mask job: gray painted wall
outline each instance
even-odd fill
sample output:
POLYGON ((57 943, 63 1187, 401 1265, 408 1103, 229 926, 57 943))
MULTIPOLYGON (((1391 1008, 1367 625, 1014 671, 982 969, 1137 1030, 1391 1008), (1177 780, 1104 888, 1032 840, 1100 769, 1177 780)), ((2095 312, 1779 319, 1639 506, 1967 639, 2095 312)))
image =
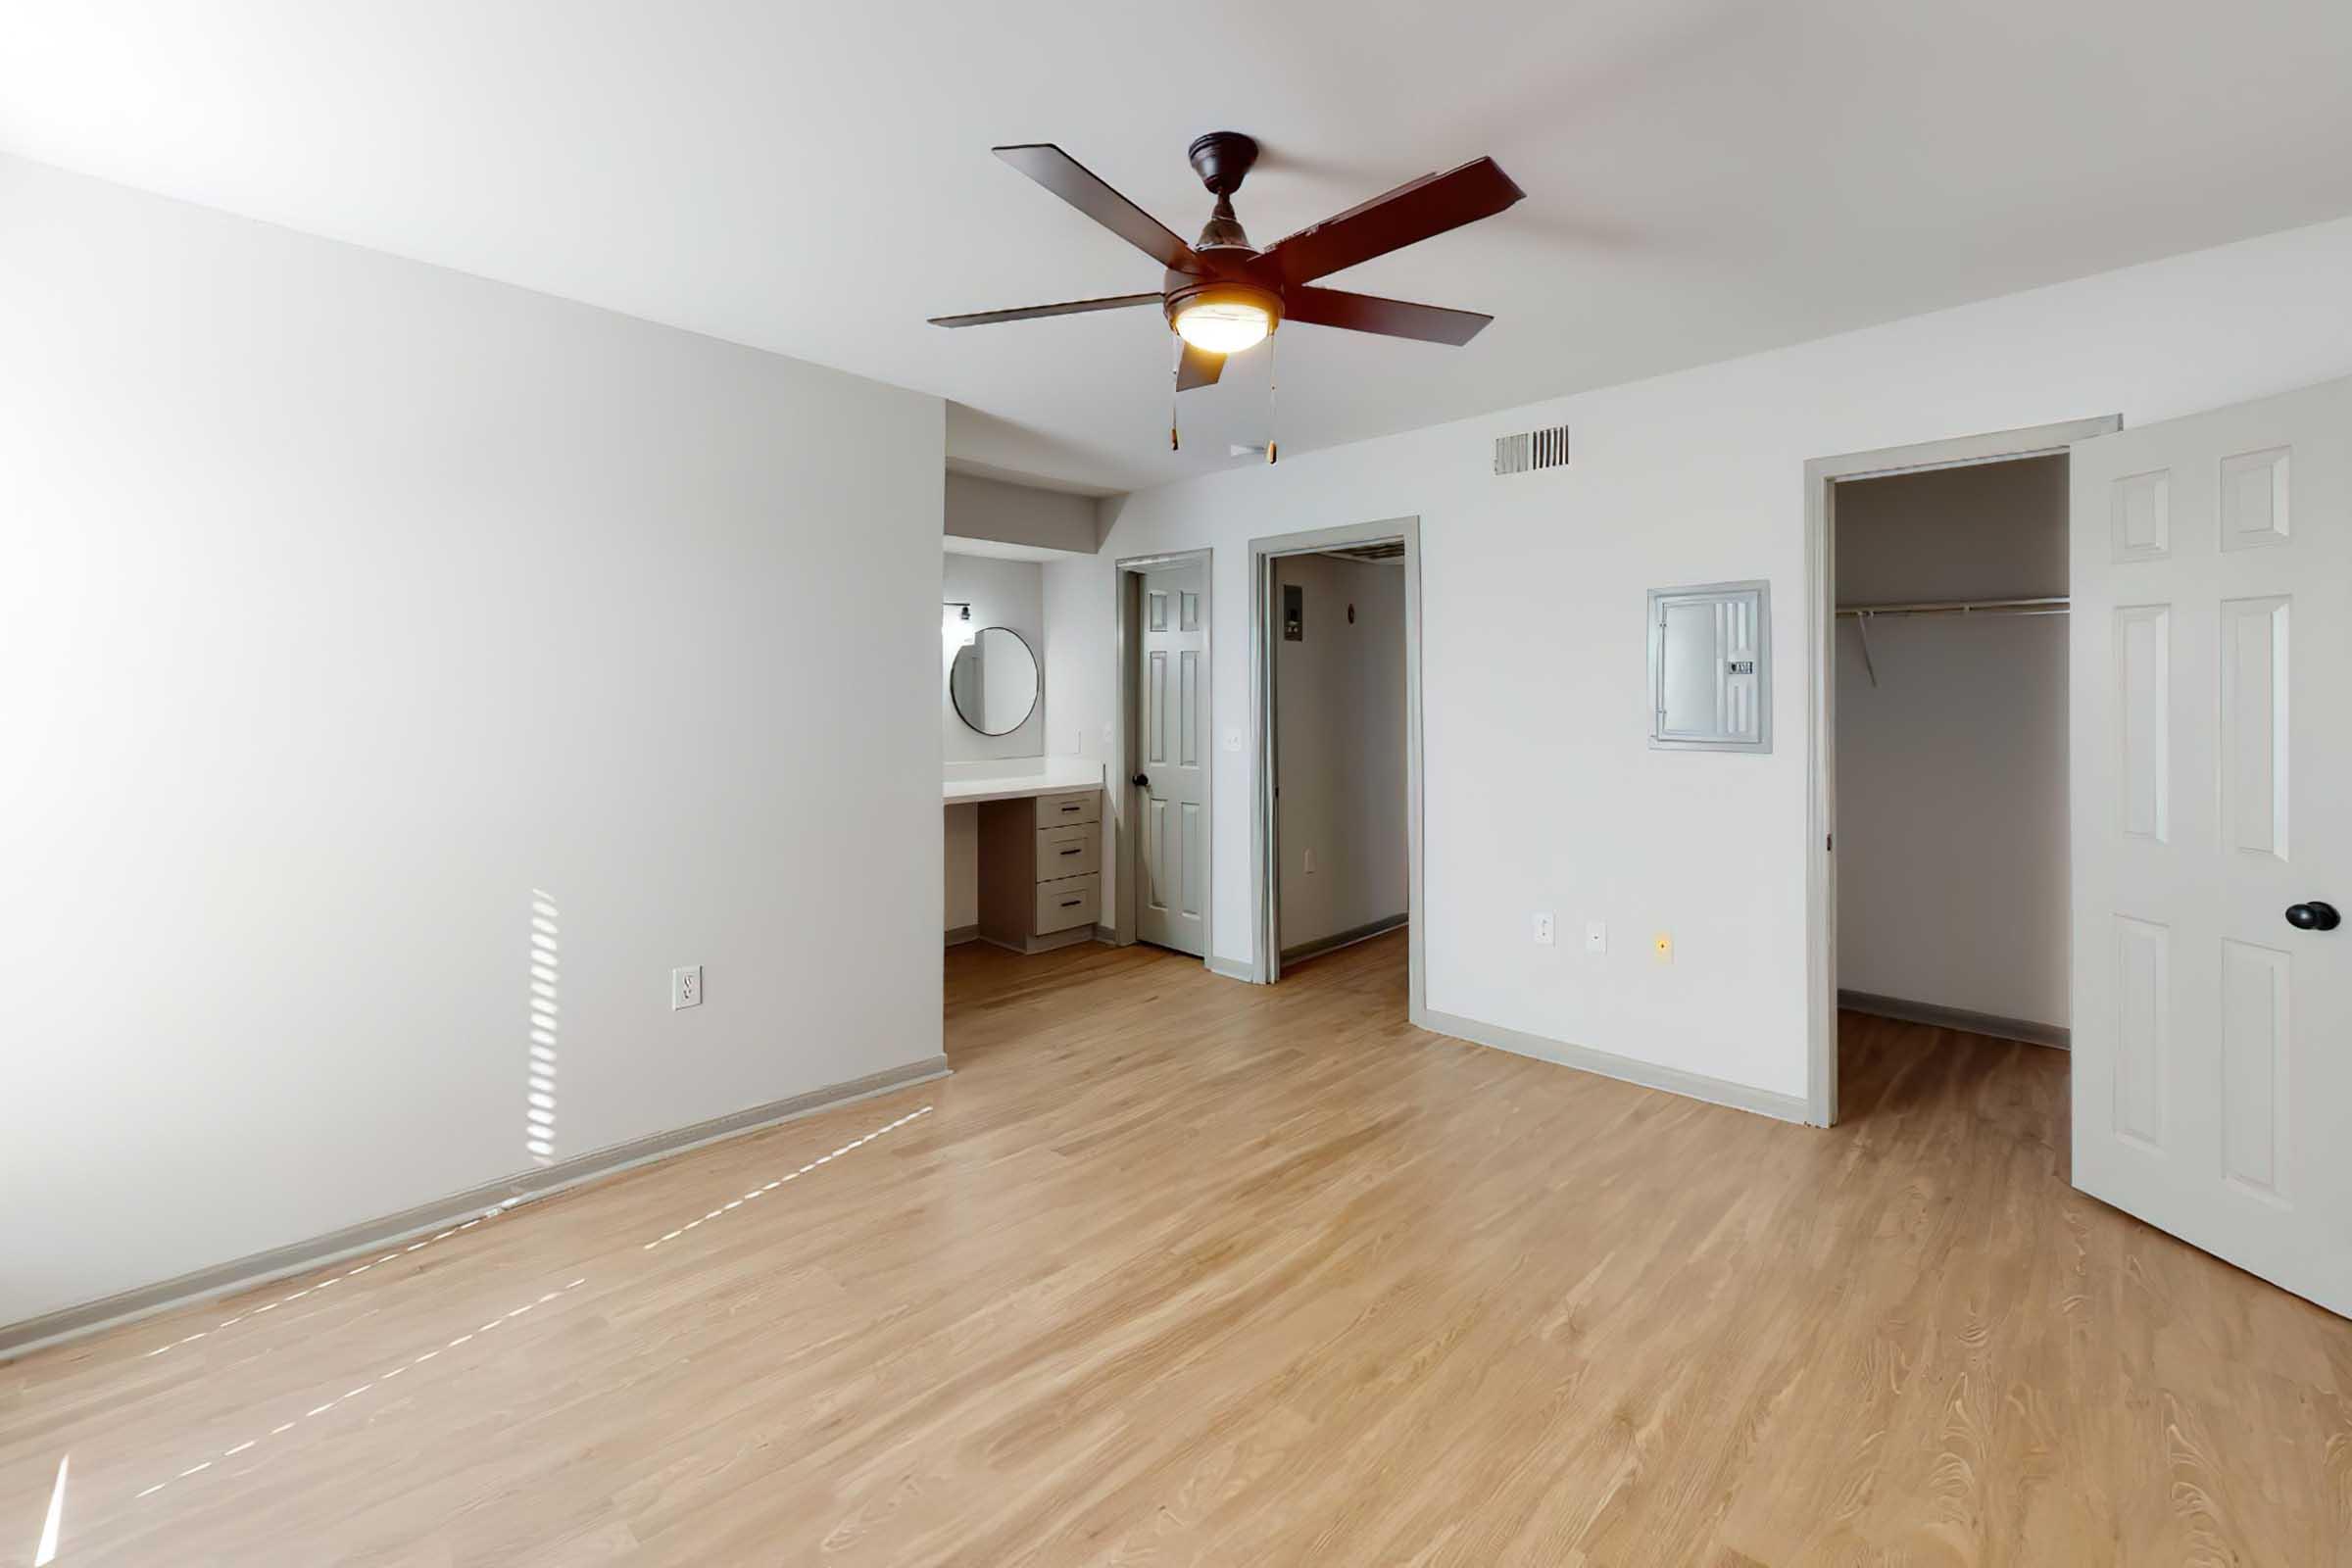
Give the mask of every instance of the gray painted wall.
POLYGON ((1066 551, 1093 552, 1097 547, 1097 501, 1093 498, 951 471, 946 474, 945 532, 950 535, 1066 551))
POLYGON ((526 1054, 536 956, 557 958, 555 1156, 565 1157, 868 1075, 940 1052, 938 727, 932 703, 945 412, 939 400, 472 277, 0 158, 0 701, 11 738, 0 820, 0 1322, 12 1322, 325 1233, 526 1171, 526 1054), (706 1004, 670 1011, 669 969, 704 964, 706 1004))

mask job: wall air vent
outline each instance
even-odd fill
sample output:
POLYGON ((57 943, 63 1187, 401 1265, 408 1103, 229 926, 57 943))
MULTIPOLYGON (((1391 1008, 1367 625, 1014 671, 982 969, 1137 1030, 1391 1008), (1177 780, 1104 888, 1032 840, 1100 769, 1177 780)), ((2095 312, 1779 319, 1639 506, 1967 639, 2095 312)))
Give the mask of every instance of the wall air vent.
POLYGON ((1566 424, 1495 438, 1494 471, 1497 477, 1567 466, 1570 460, 1569 428, 1566 424))

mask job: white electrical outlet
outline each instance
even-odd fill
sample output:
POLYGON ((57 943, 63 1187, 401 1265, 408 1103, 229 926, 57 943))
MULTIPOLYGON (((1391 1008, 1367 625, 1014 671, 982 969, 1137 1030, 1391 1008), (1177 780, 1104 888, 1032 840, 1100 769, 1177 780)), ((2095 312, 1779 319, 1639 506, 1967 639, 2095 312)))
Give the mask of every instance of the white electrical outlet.
POLYGON ((673 1010, 701 1005, 704 998, 702 965, 673 968, 671 979, 670 1004, 673 1010))
POLYGON ((1305 874, 1314 874, 1316 869, 1315 852, 1309 848, 1303 852, 1303 870, 1305 874))
POLYGON ((1553 916, 1549 911, 1538 912, 1533 915, 1533 940, 1537 945, 1549 946, 1554 945, 1554 927, 1553 916))
POLYGON ((1596 955, 1605 955, 1607 948, 1605 922, 1592 921, 1588 924, 1585 941, 1585 949, 1588 954, 1596 955))

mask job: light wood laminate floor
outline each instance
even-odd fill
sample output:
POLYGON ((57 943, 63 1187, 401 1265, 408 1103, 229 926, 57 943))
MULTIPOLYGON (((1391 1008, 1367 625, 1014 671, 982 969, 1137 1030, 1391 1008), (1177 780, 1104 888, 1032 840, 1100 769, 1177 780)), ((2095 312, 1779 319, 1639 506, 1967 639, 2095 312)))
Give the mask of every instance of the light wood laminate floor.
POLYGON ((0 1365, 0 1564, 28 1563, 61 1453, 74 1456, 59 1565, 972 1564, 2264 1564, 2352 1563, 2352 1326, 2080 1196, 2066 1186, 2064 1054, 1850 1015, 1843 1021, 1846 1125, 1826 1134, 1633 1088, 1406 1028, 1401 933, 1298 967, 1278 989, 1248 988, 1153 951, 1085 947, 1026 960, 973 946, 948 956, 950 1078, 720 1145, 512 1213, 353 1276, 336 1269, 0 1365), (932 1110, 818 1165, 814 1160, 928 1104, 932 1110))

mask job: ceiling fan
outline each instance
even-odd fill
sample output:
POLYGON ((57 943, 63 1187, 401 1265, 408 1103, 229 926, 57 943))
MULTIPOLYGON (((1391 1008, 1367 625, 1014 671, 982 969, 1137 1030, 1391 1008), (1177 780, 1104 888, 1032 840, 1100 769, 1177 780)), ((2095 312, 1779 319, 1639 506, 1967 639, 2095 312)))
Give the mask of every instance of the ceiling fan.
POLYGON ((1258 250, 1251 246, 1231 203, 1258 155, 1258 144, 1247 134, 1223 130, 1199 137, 1189 148, 1188 159, 1216 202, 1211 216, 1196 242, 1188 244, 1054 144, 1033 144, 993 148, 998 157, 1164 266, 1160 291, 930 318, 934 325, 957 327, 1159 304, 1182 344, 1175 376, 1178 392, 1215 383, 1227 356, 1253 347, 1289 320, 1458 346, 1466 343, 1494 318, 1484 314, 1410 303, 1312 285, 1314 279, 1506 210, 1525 194, 1492 159, 1483 157, 1446 172, 1425 175, 1258 250))

